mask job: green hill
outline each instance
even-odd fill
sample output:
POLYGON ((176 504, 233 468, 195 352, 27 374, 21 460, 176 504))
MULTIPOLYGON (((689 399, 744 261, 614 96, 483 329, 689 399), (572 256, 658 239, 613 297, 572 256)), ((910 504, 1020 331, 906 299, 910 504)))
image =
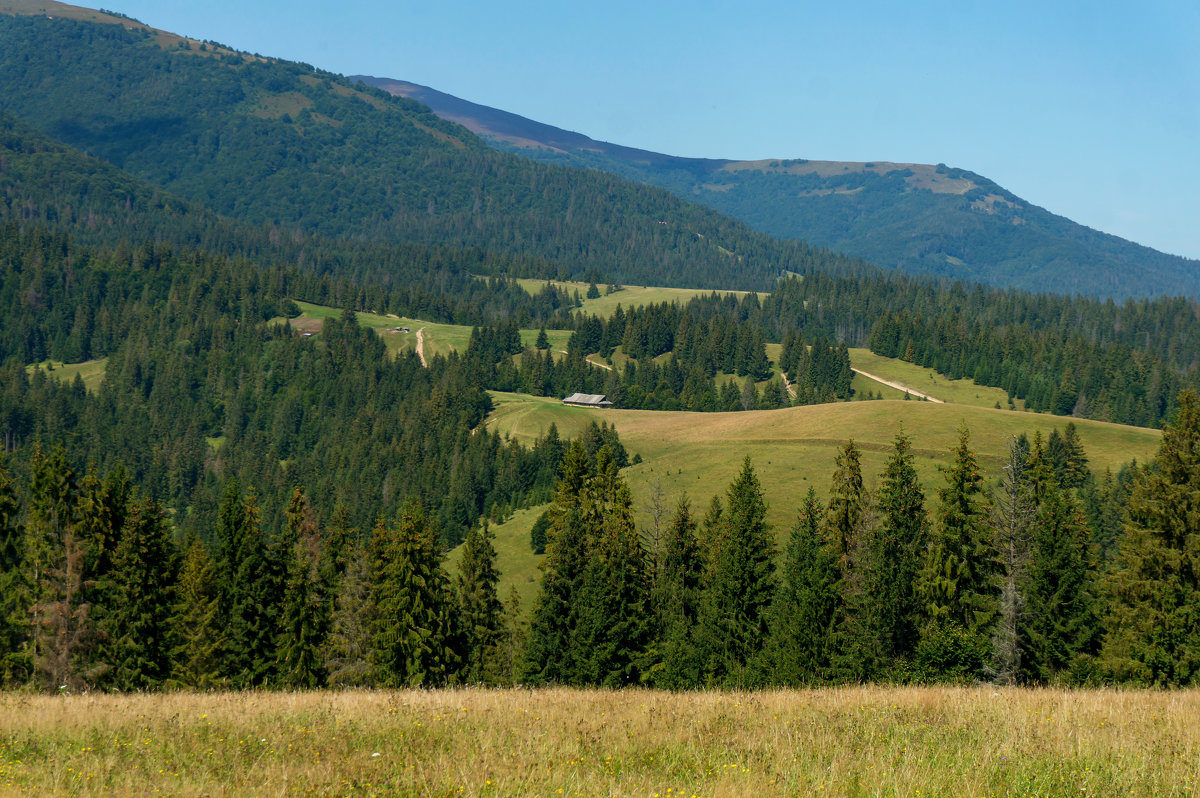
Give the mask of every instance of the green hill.
POLYGON ((739 222, 661 190, 602 174, 546 165, 493 150, 463 127, 440 119, 423 106, 306 65, 252 55, 155 31, 116 16, 98 17, 110 23, 62 18, 59 3, 7 2, 8 14, 0 13, 0 84, 5 111, 57 139, 103 159, 155 185, 226 216, 260 225, 296 228, 307 233, 442 246, 448 243, 536 259, 528 275, 721 288, 768 289, 781 269, 799 270, 815 260, 834 266, 843 261, 797 244, 781 244, 739 222))
POLYGON ((1165 295, 1200 295, 1200 270, 1196 261, 1162 253, 1075 223, 1024 200, 980 175, 943 165, 875 162, 837 162, 797 159, 741 161, 676 157, 603 142, 403 81, 357 76, 363 82, 427 104, 440 116, 468 127, 498 148, 541 161, 601 170, 672 191, 680 197, 711 207, 781 239, 798 239, 859 257, 886 268, 1030 290, 1120 298, 1165 295))
MULTIPOLYGON (((530 441, 555 424, 565 438, 577 435, 594 420, 615 425, 626 448, 644 459, 624 472, 633 492, 638 522, 644 528, 652 527, 651 498, 659 491, 668 509, 686 492, 698 513, 735 478, 745 456, 750 456, 761 480, 768 505, 768 520, 781 540, 794 522, 801 500, 811 485, 825 499, 839 448, 852 438, 861 451, 865 485, 873 490, 899 430, 912 437, 916 467, 925 489, 927 506, 931 509, 943 484, 939 468, 950 464, 959 427, 966 425, 986 478, 993 484, 999 477, 1004 454, 1011 436, 1039 432, 1046 438, 1055 427, 1061 431, 1068 420, 1053 416, 956 404, 904 401, 853 402, 740 413, 682 413, 658 411, 598 410, 564 406, 557 399, 491 392, 495 408, 487 419, 488 428, 530 441)), ((1157 450, 1161 434, 1155 430, 1077 419, 1075 424, 1093 470, 1101 474, 1131 461, 1149 462, 1157 450)), ((511 584, 527 599, 534 594, 537 560, 528 547, 529 532, 538 513, 523 511, 495 529, 505 596, 511 584)))

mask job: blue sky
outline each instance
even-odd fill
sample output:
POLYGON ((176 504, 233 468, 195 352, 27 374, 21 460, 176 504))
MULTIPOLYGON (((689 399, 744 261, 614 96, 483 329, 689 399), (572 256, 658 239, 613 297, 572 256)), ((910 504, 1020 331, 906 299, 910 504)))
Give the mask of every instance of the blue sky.
POLYGON ((1200 259, 1200 4, 1170 0, 1131 2, 864 2, 607 2, 435 3, 291 0, 105 0, 104 6, 164 29, 346 74, 360 73, 407 80, 604 140, 677 155, 746 159, 771 158, 942 163, 980 173, 1029 201, 1076 221, 1172 253, 1200 259))

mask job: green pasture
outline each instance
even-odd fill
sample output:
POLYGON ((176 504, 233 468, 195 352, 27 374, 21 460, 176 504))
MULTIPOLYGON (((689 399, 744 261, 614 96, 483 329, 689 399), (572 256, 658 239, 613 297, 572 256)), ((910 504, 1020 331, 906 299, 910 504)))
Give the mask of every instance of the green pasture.
POLYGON ((72 383, 77 375, 81 378, 85 387, 88 392, 95 392, 104 378, 107 361, 107 357, 73 364, 67 364, 60 361, 48 360, 26 366, 27 372, 32 375, 36 370, 42 370, 49 378, 62 382, 72 383))

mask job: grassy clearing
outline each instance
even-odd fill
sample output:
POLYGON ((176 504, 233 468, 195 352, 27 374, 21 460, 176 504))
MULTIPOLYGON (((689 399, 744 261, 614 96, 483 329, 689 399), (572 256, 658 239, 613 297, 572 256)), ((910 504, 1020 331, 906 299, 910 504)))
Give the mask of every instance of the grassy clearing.
MULTIPOLYGON (((698 296, 706 296, 714 292, 710 290, 624 285, 621 290, 609 295, 605 295, 606 285, 598 285, 602 295, 595 299, 586 299, 586 294, 589 287, 589 283, 551 281, 553 285, 571 292, 578 291, 583 301, 581 311, 607 318, 614 312, 619 303, 625 309, 644 305, 667 302, 676 302, 683 304, 698 296)), ((517 281, 530 295, 535 294, 543 288, 547 281, 534 279, 518 279, 517 281)), ((742 295, 750 292, 740 291, 718 291, 722 295, 729 294, 742 295)))
MULTIPOLYGON (((516 587, 522 610, 527 615, 531 609, 540 584, 541 576, 538 566, 544 556, 534 554, 530 546, 530 532, 537 518, 550 505, 544 505, 533 508, 517 510, 505 523, 490 527, 496 537, 493 544, 497 552, 497 559, 500 571, 498 594, 501 600, 507 604, 511 589, 516 587)), ((457 574, 463 547, 459 546, 449 552, 444 564, 448 573, 457 574)))
POLYGON ((73 364, 66 364, 60 361, 49 360, 27 366, 26 371, 31 374, 38 369, 43 370, 50 378, 62 382, 70 383, 75 379, 76 375, 80 376, 88 392, 95 392, 104 378, 108 358, 102 358, 73 364))
POLYGON ((1195 795, 1200 791, 1200 691, 1165 692, 853 687, 760 693, 551 690, 477 690, 49 696, 0 695, 0 789, 24 794, 225 796, 259 794, 490 796, 525 795, 603 796, 926 795, 940 796, 1195 795))
MULTIPOLYGON (((438 354, 447 355, 453 351, 462 352, 466 350, 470 338, 471 326, 444 324, 393 315, 360 312, 356 314, 360 326, 373 329, 382 337, 390 353, 416 350, 416 332, 423 328, 425 340, 425 355, 429 359, 438 354), (397 328, 409 328, 409 333, 397 332, 397 328)), ((296 301, 302 312, 299 317, 289 320, 291 326, 301 332, 319 333, 325 318, 340 316, 342 311, 337 308, 296 301)), ((564 349, 571 334, 570 330, 547 330, 547 337, 553 350, 564 349)), ((538 330, 520 330, 521 341, 530 347, 535 346, 538 330)), ((281 318, 272 321, 276 323, 284 322, 281 318)))
MULTIPOLYGON (((804 494, 811 484, 823 498, 828 489, 838 448, 852 437, 861 450, 865 483, 874 488, 900 427, 913 439, 917 469, 931 504, 937 488, 944 485, 938 467, 948 464, 959 426, 966 424, 986 477, 996 480, 1010 436, 1040 430, 1045 437, 1071 420, 1053 416, 960 405, 943 405, 914 401, 879 401, 842 403, 743 413, 702 413, 590 409, 564 406, 556 399, 493 392, 496 407, 488 421, 489 427, 523 440, 533 440, 554 423, 564 438, 577 436, 593 420, 614 424, 630 453, 640 453, 646 462, 626 470, 641 524, 649 523, 645 503, 659 483, 671 503, 685 491, 701 512, 713 494, 722 493, 736 475, 745 456, 749 454, 760 477, 769 506, 768 520, 781 538, 791 526, 804 494)), ((1158 431, 1085 420, 1074 420, 1093 469, 1116 468, 1134 458, 1143 462, 1155 454, 1160 438, 1158 431)))
MULTIPOLYGON (((969 405, 992 408, 998 403, 1001 408, 1006 408, 1008 400, 1006 392, 999 388, 979 386, 970 379, 951 380, 933 370, 897 359, 880 356, 866 349, 853 348, 849 350, 852 367, 897 383, 949 403, 969 405)), ((867 379, 864 390, 874 390, 877 394, 882 386, 886 398, 891 398, 888 392, 896 390, 867 379)), ((1023 399, 1016 402, 1018 409, 1023 409, 1023 399)))

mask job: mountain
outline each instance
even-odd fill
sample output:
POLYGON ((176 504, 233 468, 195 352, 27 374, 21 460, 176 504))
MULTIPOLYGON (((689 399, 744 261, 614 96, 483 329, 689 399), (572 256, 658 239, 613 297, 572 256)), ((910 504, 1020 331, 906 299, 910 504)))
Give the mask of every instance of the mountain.
POLYGON ((49 136, 106 161, 166 191, 228 217, 258 225, 288 227, 308 233, 433 246, 454 245, 541 262, 524 275, 712 288, 768 289, 782 270, 801 271, 815 263, 851 270, 865 267, 798 244, 782 244, 738 221, 655 188, 603 174, 539 163, 492 149, 465 128, 437 117, 425 106, 302 64, 266 58, 159 32, 117 15, 71 20, 72 7, 41 0, 4 0, 0 15, 0 87, 5 111, 49 136))
POLYGON ((541 161, 597 169, 663 188, 744 221, 758 230, 783 239, 799 239, 870 261, 883 268, 969 280, 1029 290, 1119 298, 1171 295, 1200 296, 1200 262, 1170 255, 1082 226, 1030 203, 977 174, 939 164, 813 161, 800 159, 746 161, 682 158, 603 142, 404 81, 355 75, 355 80, 425 104, 439 116, 462 125, 499 148, 541 161))

